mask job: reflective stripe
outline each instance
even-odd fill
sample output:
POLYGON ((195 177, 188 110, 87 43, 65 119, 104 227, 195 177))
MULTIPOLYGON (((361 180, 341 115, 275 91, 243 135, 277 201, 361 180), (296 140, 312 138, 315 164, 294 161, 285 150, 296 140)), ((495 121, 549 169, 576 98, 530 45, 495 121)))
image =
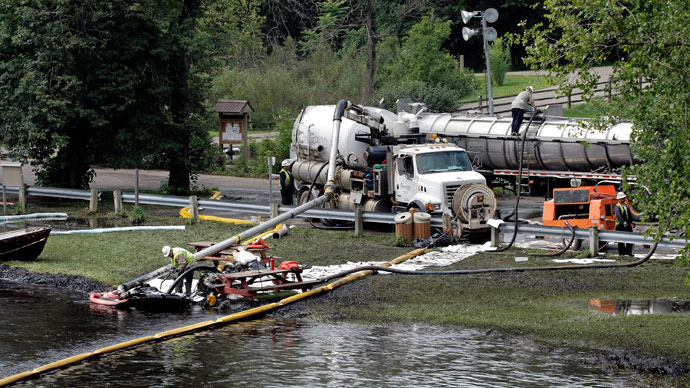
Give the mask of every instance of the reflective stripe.
POLYGON ((182 255, 183 255, 184 260, 186 266, 194 260, 194 255, 187 251, 186 249, 182 248, 173 248, 173 257, 171 258, 172 266, 175 268, 177 268, 179 264, 177 260, 182 258, 177 256, 182 255))
MULTIPOLYGON (((616 203, 616 207, 617 207, 620 209, 621 215, 625 221, 626 219, 627 221, 627 207, 620 203, 616 203)), ((616 217, 616 226, 620 224, 618 217, 616 217)))
POLYGON ((280 172, 281 173, 285 172, 285 179, 284 179, 286 187, 287 186, 289 186, 291 182, 291 175, 288 171, 283 168, 280 172))

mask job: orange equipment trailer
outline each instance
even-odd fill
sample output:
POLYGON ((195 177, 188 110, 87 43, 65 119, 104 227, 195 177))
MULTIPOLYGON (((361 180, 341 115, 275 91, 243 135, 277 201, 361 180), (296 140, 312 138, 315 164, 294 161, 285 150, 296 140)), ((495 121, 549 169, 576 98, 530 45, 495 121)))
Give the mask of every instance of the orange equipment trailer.
MULTIPOLYGON (((597 186, 583 186, 575 188, 558 188, 553 190, 553 199, 544 202, 542 225, 564 227, 566 221, 574 227, 587 228, 594 225, 600 230, 615 230, 615 222, 614 207, 616 203, 616 188, 612 185, 601 185, 597 186)), ((583 240, 578 239, 574 242, 573 249, 578 250, 583 240)))

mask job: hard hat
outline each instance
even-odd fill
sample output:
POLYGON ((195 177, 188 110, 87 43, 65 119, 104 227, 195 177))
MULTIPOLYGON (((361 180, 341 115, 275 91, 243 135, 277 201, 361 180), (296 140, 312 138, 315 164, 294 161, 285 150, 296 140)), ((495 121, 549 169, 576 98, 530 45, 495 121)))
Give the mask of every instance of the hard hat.
POLYGON ((290 166, 292 164, 292 160, 290 159, 286 159, 282 161, 281 166, 284 167, 290 166))
POLYGON ((531 90, 529 91, 531 92, 535 91, 534 90, 532 86, 527 86, 526 90, 527 89, 531 90))
POLYGON ((623 192, 618 192, 616 196, 616 199, 621 199, 626 198, 626 194, 623 192))
POLYGON ((163 255, 167 257, 170 253, 172 248, 171 247, 166 245, 167 246, 162 247, 162 251, 163 255))

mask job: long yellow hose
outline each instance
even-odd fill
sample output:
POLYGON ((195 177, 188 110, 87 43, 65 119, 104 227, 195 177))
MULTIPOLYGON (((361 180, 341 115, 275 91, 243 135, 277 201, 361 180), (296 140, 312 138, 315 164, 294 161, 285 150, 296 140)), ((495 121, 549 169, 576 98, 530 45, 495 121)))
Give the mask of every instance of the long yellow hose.
MULTIPOLYGON (((84 353, 59 360, 36 368, 32 370, 13 375, 0 380, 0 387, 37 376, 50 371, 61 368, 98 356, 151 342, 158 341, 173 337, 190 334, 197 331, 209 329, 236 321, 241 320, 273 310, 316 294, 328 291, 374 272, 367 270, 350 275, 335 282, 298 294, 285 298, 277 302, 268 304, 247 310, 235 313, 219 318, 214 321, 206 321, 159 333, 149 336, 139 338, 102 348, 89 353, 84 353)), ((426 249, 416 249, 381 265, 386 267, 403 262, 426 252, 426 249)))

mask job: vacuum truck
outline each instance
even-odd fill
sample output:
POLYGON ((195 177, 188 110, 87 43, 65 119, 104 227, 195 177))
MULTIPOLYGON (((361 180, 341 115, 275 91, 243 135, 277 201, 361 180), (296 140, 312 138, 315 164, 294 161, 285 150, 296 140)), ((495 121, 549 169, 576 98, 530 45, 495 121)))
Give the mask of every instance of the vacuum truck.
MULTIPOLYGON (((364 211, 381 212, 401 212, 412 208, 433 214, 449 213, 456 219, 461 230, 468 232, 483 232, 489 229, 487 221, 493 217, 496 209, 496 199, 484 176, 474 171, 466 151, 458 145, 439 142, 426 142, 426 135, 418 133, 417 115, 404 112, 397 114, 379 108, 365 107, 347 103, 343 111, 338 137, 334 184, 336 193, 335 200, 330 201, 324 206, 342 209, 354 209, 361 205, 364 211)), ((296 120, 292 132, 291 156, 295 161, 292 168, 299 204, 320 195, 328 185, 326 171, 332 152, 332 125, 335 117, 340 118, 334 105, 306 106, 296 120)))

